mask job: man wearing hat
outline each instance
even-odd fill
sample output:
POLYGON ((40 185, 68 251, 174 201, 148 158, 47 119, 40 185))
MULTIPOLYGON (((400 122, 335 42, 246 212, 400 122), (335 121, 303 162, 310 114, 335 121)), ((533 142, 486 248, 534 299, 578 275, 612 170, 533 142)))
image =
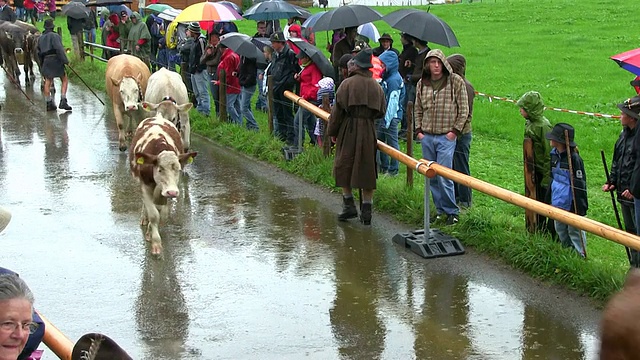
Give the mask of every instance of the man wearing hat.
POLYGON ((193 38, 193 43, 189 52, 188 71, 191 79, 192 89, 196 98, 197 102, 196 110, 207 118, 210 114, 210 105, 209 84, 211 80, 209 74, 208 76, 206 61, 202 62, 205 52, 207 44, 206 38, 202 35, 200 26, 198 22, 192 22, 188 24, 187 32, 187 36, 193 38))
POLYGON ((291 101, 283 95, 285 91, 293 91, 296 84, 295 76, 300 70, 295 53, 290 49, 282 32, 276 32, 271 35, 270 40, 274 51, 271 66, 269 72, 273 80, 273 88, 268 90, 273 92, 274 106, 274 110, 278 125, 277 136, 289 145, 294 145, 294 124, 293 105, 291 101))
POLYGON ((348 64, 349 70, 349 77, 342 82, 336 93, 335 105, 332 109, 328 129, 328 135, 336 138, 336 149, 333 172, 337 187, 342 187, 343 203, 342 211, 338 216, 339 222, 358 217, 352 190, 354 188, 362 188, 362 205, 360 211, 360 221, 366 225, 370 225, 372 214, 372 199, 376 184, 377 173, 376 162, 377 143, 375 121, 385 116, 386 106, 385 95, 380 85, 373 79, 369 70, 372 66, 371 61, 371 49, 360 51, 348 64))
MULTIPOLYGON (((577 145, 574 141, 575 131, 571 125, 566 123, 558 123, 546 135, 552 148, 551 153, 551 181, 549 187, 551 205, 576 214, 582 216, 586 215, 588 207, 586 175, 583 162, 576 149, 577 145)), ((574 227, 555 220, 554 225, 560 241, 563 246, 572 248, 582 257, 586 257, 586 238, 583 231, 574 227)))
POLYGON ((46 101, 46 111, 55 111, 57 108, 51 95, 50 97, 50 88, 54 78, 60 78, 62 82, 61 91, 61 99, 58 108, 69 111, 73 109, 68 105, 66 96, 68 87, 68 79, 65 72, 65 65, 69 62, 66 55, 65 50, 62 44, 61 37, 54 30, 54 24, 53 19, 46 19, 44 25, 44 31, 38 40, 37 53, 42 64, 41 69, 42 76, 45 78, 44 90, 44 94, 46 101))
MULTIPOLYGON (((342 56, 346 54, 352 53, 355 46, 355 42, 357 35, 357 27, 349 27, 345 29, 345 37, 340 40, 334 45, 333 50, 331 56, 331 61, 334 67, 335 74, 338 74, 338 67, 339 61, 342 56)), ((339 86, 341 79, 337 78, 336 81, 336 86, 340 87, 339 86)))
POLYGON ((380 56, 381 53, 388 50, 395 52, 399 57, 399 52, 397 49, 393 48, 393 40, 389 33, 384 33, 378 40, 378 41, 380 45, 377 47, 373 49, 373 55, 376 56, 380 56))

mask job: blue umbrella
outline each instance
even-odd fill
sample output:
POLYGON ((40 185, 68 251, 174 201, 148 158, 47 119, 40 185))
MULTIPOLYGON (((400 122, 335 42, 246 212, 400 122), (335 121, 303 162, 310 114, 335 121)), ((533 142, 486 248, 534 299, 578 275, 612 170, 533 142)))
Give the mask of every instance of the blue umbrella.
POLYGON ((119 14, 123 11, 126 11, 128 15, 131 15, 132 14, 132 10, 126 6, 121 4, 122 5, 107 5, 106 7, 109 9, 110 13, 115 13, 119 14))

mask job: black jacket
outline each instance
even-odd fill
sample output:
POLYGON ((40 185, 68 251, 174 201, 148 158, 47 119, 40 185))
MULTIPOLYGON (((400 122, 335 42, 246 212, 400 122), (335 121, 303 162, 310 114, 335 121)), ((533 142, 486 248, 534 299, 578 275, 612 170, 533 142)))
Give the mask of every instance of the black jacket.
MULTIPOLYGON (((630 183, 630 191, 635 198, 640 198, 640 161, 636 161, 633 170, 630 183)), ((640 158, 640 143, 640 136, 635 136, 634 141, 634 152, 636 155, 636 159, 640 158)))
POLYGON ((239 70, 239 82, 242 87, 251 87, 257 85, 257 63, 256 59, 252 59, 244 57, 241 57, 241 60, 239 70))
POLYGON ((294 77, 294 75, 301 70, 296 59, 296 54, 285 44, 281 54, 276 51, 273 54, 272 64, 270 68, 269 72, 273 80, 273 89, 274 93, 282 93, 286 90, 293 90, 296 84, 294 77))
POLYGON ((630 129, 626 126, 622 132, 614 147, 614 151, 610 176, 610 184, 615 186, 618 197, 618 201, 632 204, 633 202, 625 198, 621 197, 621 193, 625 190, 630 188, 637 156, 635 150, 636 129, 630 129))
POLYGON ((18 19, 14 11, 9 5, 5 5, 1 10, 0 8, 0 20, 14 22, 18 19))
POLYGON ((189 68, 189 73, 192 74, 199 73, 207 69, 206 63, 201 61, 202 56, 207 46, 205 37, 201 35, 193 40, 194 42, 189 53, 189 62, 188 60, 189 68))
MULTIPOLYGON (((378 57, 381 54, 386 50, 381 46, 378 46, 372 50, 374 56, 378 57)), ((398 50, 392 47, 388 50, 395 52, 398 57, 400 54, 398 50)))
POLYGON ((403 80, 406 80, 407 76, 413 73, 415 66, 416 59, 418 55, 418 51, 413 44, 406 44, 408 45, 403 45, 403 49, 399 56, 399 72, 403 80), (404 65, 406 60, 408 60, 412 63, 410 67, 405 67, 404 65))
POLYGON ((85 23, 85 19, 76 19, 71 17, 67 17, 67 27, 71 35, 75 35, 83 31, 84 29, 85 23))

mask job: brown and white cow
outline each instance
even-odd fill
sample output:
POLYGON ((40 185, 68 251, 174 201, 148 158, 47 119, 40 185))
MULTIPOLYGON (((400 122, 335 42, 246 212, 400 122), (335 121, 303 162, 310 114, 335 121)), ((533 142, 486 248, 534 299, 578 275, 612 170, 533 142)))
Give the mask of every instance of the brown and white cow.
POLYGON ((137 57, 125 54, 112 57, 108 62, 105 75, 106 79, 106 91, 112 102, 114 115, 118 129, 119 143, 119 149, 124 152, 127 148, 126 137, 130 137, 138 121, 143 118, 141 105, 150 75, 150 71, 146 64, 137 57), (123 120, 125 114, 130 120, 125 124, 123 120))
MULTIPOLYGON (((145 239, 151 242, 151 252, 155 255, 161 254, 162 250, 161 238, 158 229, 158 225, 161 217, 166 217, 168 212, 166 200, 178 197, 179 193, 178 185, 183 167, 188 163, 192 162, 197 152, 184 153, 180 133, 174 124, 160 115, 154 117, 145 119, 139 124, 133 137, 129 153, 130 169, 133 177, 140 182, 142 190, 142 202, 141 225, 146 226, 145 239)), ((160 104, 152 104, 151 107, 166 106, 173 106, 175 112, 179 111, 171 101, 166 101, 160 104)))

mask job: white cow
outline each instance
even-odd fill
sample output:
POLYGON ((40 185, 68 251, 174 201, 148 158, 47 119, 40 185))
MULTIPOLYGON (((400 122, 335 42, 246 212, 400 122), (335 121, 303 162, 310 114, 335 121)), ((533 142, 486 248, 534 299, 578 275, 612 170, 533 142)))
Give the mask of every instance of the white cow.
POLYGON ((152 103, 159 103, 165 100, 170 100, 177 104, 179 109, 178 118, 174 120, 163 114, 164 118, 172 121, 180 131, 185 152, 190 148, 190 129, 189 110, 193 106, 189 101, 187 89, 181 77, 178 73, 162 68, 151 75, 148 82, 145 96, 145 100, 152 103))

